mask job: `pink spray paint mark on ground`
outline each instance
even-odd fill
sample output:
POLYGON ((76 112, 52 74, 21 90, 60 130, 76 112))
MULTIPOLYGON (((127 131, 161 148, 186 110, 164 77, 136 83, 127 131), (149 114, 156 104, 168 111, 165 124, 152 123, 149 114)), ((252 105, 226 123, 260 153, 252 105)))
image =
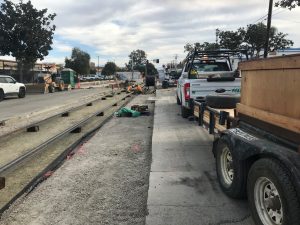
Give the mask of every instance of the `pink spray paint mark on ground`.
POLYGON ((136 144, 135 144, 131 146, 131 150, 135 153, 137 153, 141 151, 141 149, 140 145, 136 144))

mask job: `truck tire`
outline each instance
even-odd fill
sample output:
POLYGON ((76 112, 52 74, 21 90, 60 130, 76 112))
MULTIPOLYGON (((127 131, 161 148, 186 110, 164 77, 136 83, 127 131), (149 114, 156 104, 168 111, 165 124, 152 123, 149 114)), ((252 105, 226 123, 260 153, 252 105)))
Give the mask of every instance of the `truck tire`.
POLYGON ((222 136, 219 140, 217 144, 216 151, 216 167, 217 175, 220 186, 224 193, 230 197, 235 198, 245 198, 247 193, 246 191, 247 183, 247 174, 249 166, 246 162, 238 160, 235 156, 232 149, 233 149, 230 139, 226 136, 222 136))
POLYGON ((65 85, 63 80, 60 80, 59 83, 59 91, 64 91, 65 89, 65 85))
POLYGON ((20 98, 24 98, 26 96, 26 92, 24 87, 23 89, 22 86, 19 90, 18 97, 20 98))
POLYGON ((4 93, 2 89, 0 89, 0 101, 2 101, 3 100, 5 96, 4 93))
POLYGON ((169 86, 169 82, 164 80, 163 82, 162 80, 162 87, 163 89, 167 89, 169 86))
POLYGON ((53 85, 49 85, 49 88, 48 86, 49 93, 54 93, 55 91, 55 87, 53 85))
POLYGON ((288 225, 295 225, 299 224, 300 218, 300 205, 295 188, 293 185, 290 175, 286 168, 280 164, 277 160, 264 158, 257 161, 252 165, 248 175, 248 183, 247 187, 248 193, 248 197, 251 213, 255 224, 264 225, 271 225, 275 224, 288 225))
POLYGON ((213 94, 211 95, 207 95, 206 98, 206 102, 208 106, 213 108, 228 109, 236 108, 236 104, 240 102, 240 95, 236 95, 218 94, 213 94))
POLYGON ((183 106, 181 106, 181 114, 183 118, 187 118, 191 115, 191 111, 187 108, 183 106))
POLYGON ((181 105, 181 104, 180 100, 178 96, 176 96, 177 98, 177 105, 181 105))

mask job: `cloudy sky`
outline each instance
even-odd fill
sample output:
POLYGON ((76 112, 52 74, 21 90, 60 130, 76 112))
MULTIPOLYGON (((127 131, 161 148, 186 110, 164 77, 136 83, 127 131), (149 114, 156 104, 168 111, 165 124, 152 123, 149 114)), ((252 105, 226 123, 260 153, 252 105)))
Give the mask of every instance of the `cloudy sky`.
MULTIPOLYGON (((123 66, 128 60, 128 55, 132 50, 139 49, 146 51, 149 60, 160 58, 161 64, 172 61, 177 53, 180 61, 185 55, 182 47, 188 42, 192 43, 208 41, 212 43, 215 39, 215 29, 228 30, 234 30, 240 27, 244 27, 248 24, 265 21, 269 0, 153 0, 37 0, 32 0, 33 5, 38 9, 47 8, 51 13, 55 12, 57 16, 54 23, 57 27, 54 39, 53 49, 44 61, 50 62, 63 63, 65 56, 69 57, 73 47, 78 47, 90 54, 92 59, 97 65, 97 57, 100 57, 100 65, 104 65, 106 61, 115 61, 119 66, 123 66)), ((289 34, 289 38, 295 42, 294 47, 300 47, 300 7, 291 11, 279 8, 274 8, 272 25, 276 26, 278 30, 289 34)))

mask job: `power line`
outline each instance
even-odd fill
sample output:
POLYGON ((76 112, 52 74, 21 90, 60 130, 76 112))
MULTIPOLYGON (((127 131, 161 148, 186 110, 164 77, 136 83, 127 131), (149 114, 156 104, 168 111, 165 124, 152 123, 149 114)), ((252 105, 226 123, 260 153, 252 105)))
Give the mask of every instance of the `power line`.
MULTIPOLYGON (((262 21, 266 19, 268 15, 269 14, 265 14, 265 15, 261 17, 254 22, 252 23, 254 24, 258 22, 258 21, 262 21)), ((283 8, 278 8, 274 10, 273 13, 281 9, 283 8)), ((284 11, 288 9, 283 9, 285 10, 281 10, 284 11)), ((277 13, 274 15, 278 14, 280 13, 277 13)))

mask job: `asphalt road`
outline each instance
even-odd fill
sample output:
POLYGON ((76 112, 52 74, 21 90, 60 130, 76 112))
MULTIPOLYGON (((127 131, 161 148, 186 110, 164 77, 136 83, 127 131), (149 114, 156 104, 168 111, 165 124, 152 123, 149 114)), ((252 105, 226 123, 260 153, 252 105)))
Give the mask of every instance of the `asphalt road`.
POLYGON ((111 90, 107 88, 93 88, 91 89, 77 89, 69 91, 59 92, 54 93, 50 94, 35 94, 27 95, 24 99, 20 99, 17 97, 10 97, 3 100, 0 104, 0 121, 15 116, 27 114, 33 112, 44 110, 50 107, 62 105, 71 101, 80 101, 80 99, 86 96, 97 94, 103 92, 111 90))

